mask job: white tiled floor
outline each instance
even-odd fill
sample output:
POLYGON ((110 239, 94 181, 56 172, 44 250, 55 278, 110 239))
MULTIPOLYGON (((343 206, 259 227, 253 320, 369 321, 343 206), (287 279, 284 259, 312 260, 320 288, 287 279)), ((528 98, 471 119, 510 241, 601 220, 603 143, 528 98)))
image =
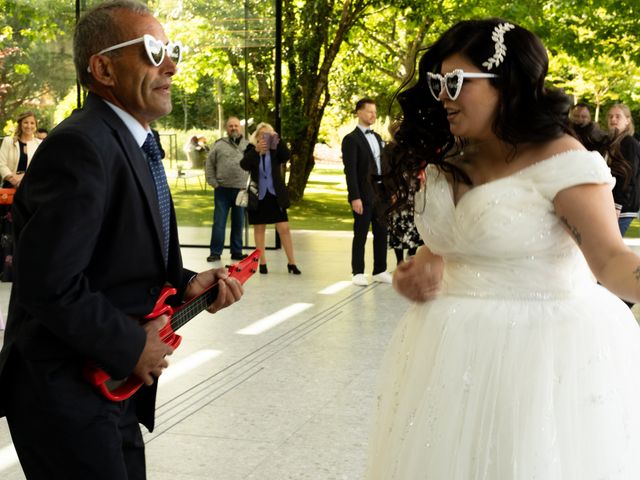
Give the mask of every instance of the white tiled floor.
MULTIPOLYGON (((148 480, 189 480, 206 479, 227 480, 359 480, 363 474, 370 417, 374 400, 377 369, 391 332, 408 306, 388 285, 377 284, 364 288, 350 285, 350 232, 298 232, 293 233, 297 260, 303 275, 297 276, 286 274, 286 258, 283 251, 267 250, 269 275, 256 275, 246 283, 244 300, 212 317, 204 313, 180 330, 184 341, 171 358, 172 365, 161 378, 157 408, 157 428, 152 434, 146 434, 148 480), (240 334, 241 330, 292 305, 299 303, 301 312, 256 335, 240 334), (329 295, 318 292, 335 283, 339 291, 329 295)), ((7 480, 24 480, 12 448, 5 420, 0 418, 0 478, 7 480)), ((203 248, 184 248, 185 265, 195 270, 205 270, 208 250, 203 248)), ((208 244, 208 229, 182 229, 182 244, 208 244)), ((0 284, 0 307, 6 316, 10 284, 0 284)), ((227 263, 229 253, 225 250, 222 263, 227 263)), ((371 264, 371 253, 368 249, 366 259, 371 264)), ((389 267, 396 261, 389 254, 389 267)))
MULTIPOLYGON (((350 280, 350 232, 294 232, 294 243, 301 276, 287 275, 284 251, 267 250, 269 275, 257 274, 247 282, 243 301, 214 316, 203 313, 179 331, 184 341, 171 358, 172 365, 161 378, 157 407, 157 428, 151 435, 146 433, 148 480, 243 479, 261 480, 306 479, 315 480, 360 479, 363 473, 370 416, 375 394, 376 372, 389 337, 408 304, 394 293, 389 285, 377 284, 364 288, 347 283, 333 295, 318 292, 338 282, 350 280), (241 330, 292 305, 299 304, 298 313, 255 335, 241 334, 241 330)), ((24 478, 13 454, 5 420, 0 419, 0 479, 15 480, 24 478)), ((208 250, 203 248, 184 248, 185 265, 195 270, 205 270, 208 250)), ((208 244, 210 231, 203 229, 182 229, 182 244, 208 244)), ((0 284, 0 306, 6 315, 10 285, 0 284)), ((390 269, 396 264, 392 254, 388 256, 390 269)), ((367 250, 367 264, 371 265, 372 253, 367 250)), ((229 252, 225 250, 222 261, 227 264, 229 252)))

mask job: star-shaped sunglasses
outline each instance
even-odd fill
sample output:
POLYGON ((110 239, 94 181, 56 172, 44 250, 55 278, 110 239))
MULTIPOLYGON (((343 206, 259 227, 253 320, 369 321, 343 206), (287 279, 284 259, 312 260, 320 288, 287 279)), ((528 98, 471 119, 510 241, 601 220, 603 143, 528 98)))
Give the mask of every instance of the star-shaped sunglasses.
POLYGON ((99 55, 137 43, 143 43, 148 59, 154 66, 159 67, 162 63, 165 57, 165 52, 174 63, 177 64, 181 61, 183 47, 180 42, 168 42, 166 45, 151 35, 145 34, 144 36, 115 45, 102 50, 96 54, 99 55))
POLYGON ((443 76, 443 75, 427 72, 427 77, 429 89, 431 93, 436 100, 441 101, 440 96, 443 89, 451 100, 456 100, 460 93, 462 88, 464 78, 496 78, 497 74, 476 72, 465 72, 461 69, 456 69, 451 72, 447 73, 443 76))

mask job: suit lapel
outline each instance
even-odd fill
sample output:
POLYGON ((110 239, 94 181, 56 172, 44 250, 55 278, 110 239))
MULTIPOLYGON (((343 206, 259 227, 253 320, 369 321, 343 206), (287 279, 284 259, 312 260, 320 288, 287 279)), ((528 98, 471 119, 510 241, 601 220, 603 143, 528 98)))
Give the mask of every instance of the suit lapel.
POLYGON ((368 158, 370 165, 371 171, 377 173, 377 167, 372 149, 367 139, 365 134, 362 132, 360 128, 356 127, 355 132, 356 130, 356 136, 359 140, 365 150, 364 151, 368 152, 368 158))
POLYGON ((154 226, 159 249, 159 254, 162 255, 163 239, 162 223, 159 211, 159 208, 155 186, 147 161, 141 148, 137 144, 131 133, 115 112, 98 97, 93 98, 91 93, 87 98, 87 108, 98 108, 102 110, 105 121, 111 128, 114 133, 114 137, 121 147, 125 158, 129 164, 146 201, 154 226))

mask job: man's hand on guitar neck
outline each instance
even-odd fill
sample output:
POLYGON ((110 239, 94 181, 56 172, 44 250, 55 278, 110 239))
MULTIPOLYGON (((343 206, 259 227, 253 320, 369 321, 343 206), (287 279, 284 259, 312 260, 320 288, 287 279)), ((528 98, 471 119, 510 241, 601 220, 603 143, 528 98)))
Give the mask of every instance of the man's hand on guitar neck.
POLYGON ((208 312, 214 313, 221 309, 229 306, 239 300, 244 293, 242 285, 237 279, 230 276, 228 270, 224 268, 218 269, 211 269, 197 274, 190 282, 185 291, 184 300, 187 301, 201 294, 216 282, 218 282, 218 294, 215 300, 207 309, 208 312))
POLYGON ((172 354, 174 349, 162 341, 159 332, 168 320, 168 316, 162 315, 157 318, 146 322, 143 326, 147 336, 144 348, 133 371, 134 374, 147 385, 152 385, 156 378, 160 376, 163 370, 168 367, 168 362, 165 357, 172 354))

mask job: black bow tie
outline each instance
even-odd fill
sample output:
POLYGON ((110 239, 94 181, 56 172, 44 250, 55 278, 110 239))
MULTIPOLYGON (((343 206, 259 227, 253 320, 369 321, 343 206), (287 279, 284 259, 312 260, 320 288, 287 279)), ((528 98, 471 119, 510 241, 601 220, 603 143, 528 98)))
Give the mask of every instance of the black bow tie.
POLYGON ((367 134, 372 134, 375 132, 371 129, 366 129, 364 133, 367 134))

